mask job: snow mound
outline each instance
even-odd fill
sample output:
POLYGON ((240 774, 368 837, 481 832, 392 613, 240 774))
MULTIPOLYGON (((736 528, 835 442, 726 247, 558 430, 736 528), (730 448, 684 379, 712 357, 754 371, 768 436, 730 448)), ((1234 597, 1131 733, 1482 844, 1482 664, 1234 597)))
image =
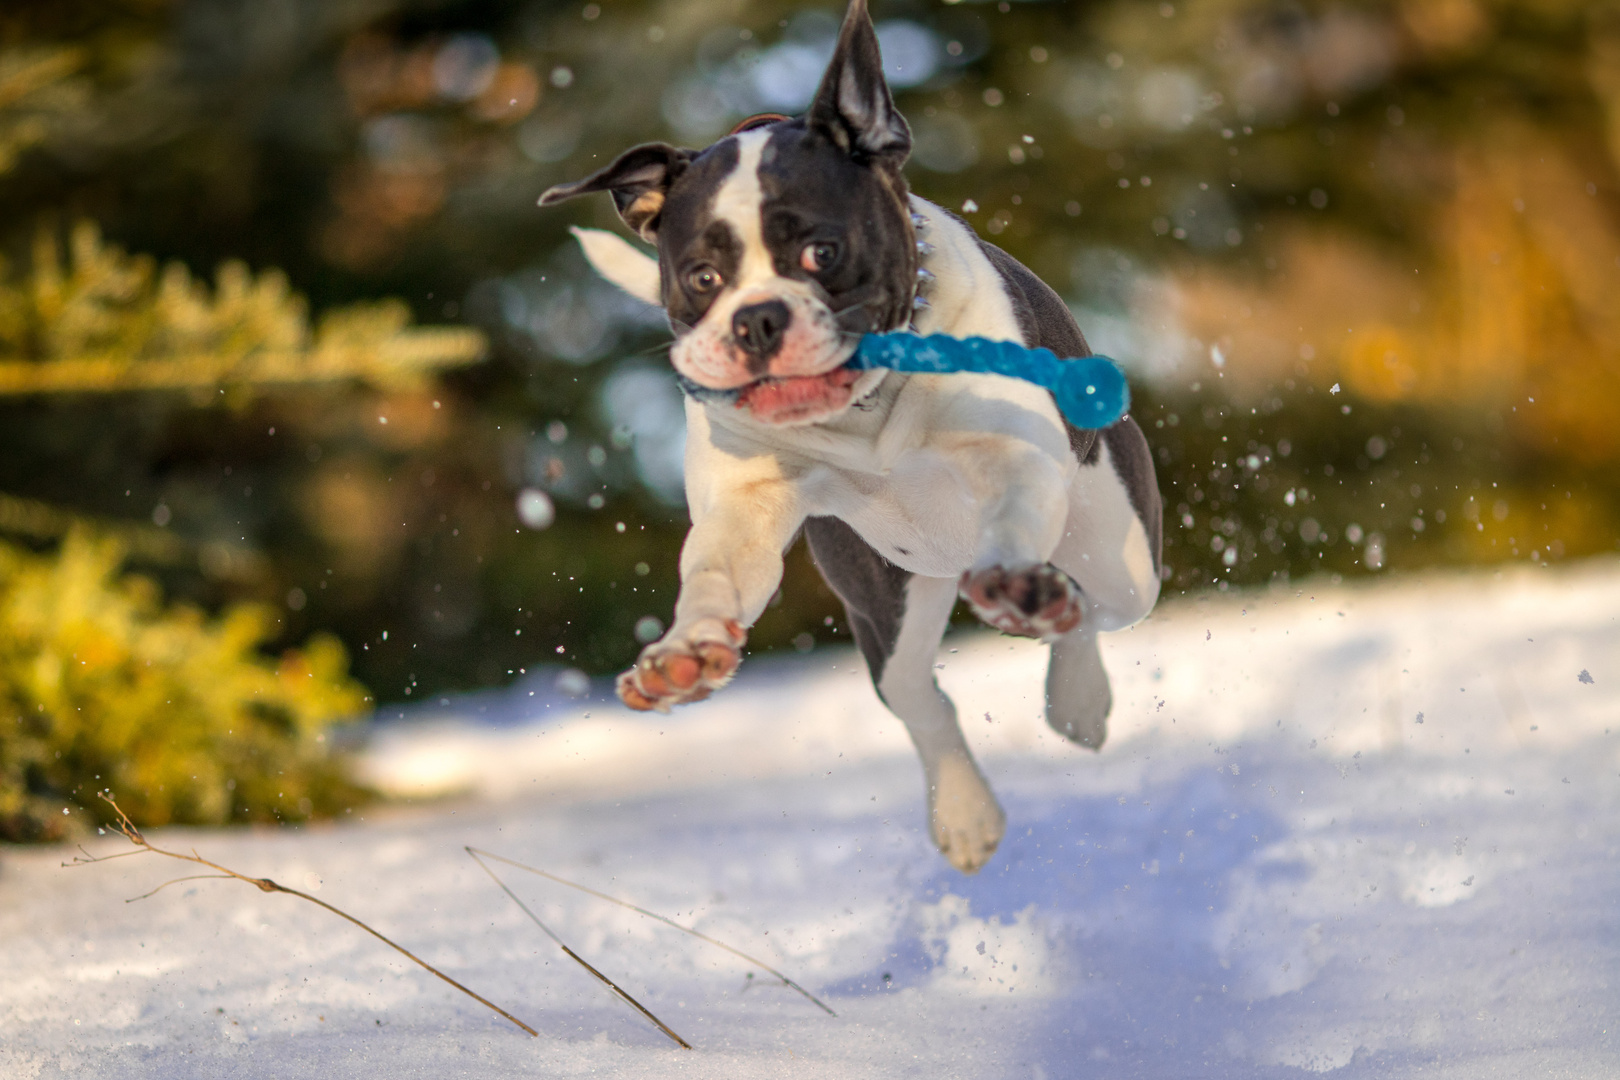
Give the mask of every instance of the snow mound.
POLYGON ((159 832, 153 839, 310 891, 368 921, 539 1029, 536 1041, 341 921, 300 901, 218 881, 184 881, 134 905, 121 903, 178 872, 148 856, 64 871, 62 850, 0 850, 0 1075, 8 1077, 543 1076, 1175 1077, 1620 1075, 1620 715, 1608 690, 1620 673, 1620 565, 1606 561, 1556 571, 1444 576, 1354 589, 1318 583, 1168 603, 1145 624, 1104 642, 1116 693, 1111 739, 1099 755, 1067 745, 1040 721, 1041 647, 980 634, 948 640, 938 671, 1009 814, 1008 839, 978 877, 956 875, 931 848, 922 823, 922 777, 900 725, 883 711, 852 651, 748 664, 736 686, 672 717, 637 717, 599 698, 573 704, 523 684, 500 696, 446 702, 379 729, 365 757, 369 778, 394 793, 451 798, 312 829, 159 832), (697 1048, 679 1051, 558 952, 460 850, 467 843, 527 862, 683 920, 786 971, 838 1011, 834 1019, 745 963, 635 914, 506 868, 502 878, 575 949, 626 987, 697 1048))

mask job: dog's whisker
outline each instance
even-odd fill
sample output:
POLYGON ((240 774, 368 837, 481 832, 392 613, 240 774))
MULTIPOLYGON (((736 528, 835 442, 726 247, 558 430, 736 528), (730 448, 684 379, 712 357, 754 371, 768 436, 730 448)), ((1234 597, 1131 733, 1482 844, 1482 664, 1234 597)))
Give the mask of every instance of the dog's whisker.
POLYGON ((841 318, 853 312, 864 309, 870 300, 869 294, 858 297, 850 303, 840 308, 831 310, 834 318, 841 318))
POLYGON ((644 349, 629 354, 623 359, 636 359, 668 353, 676 343, 672 340, 659 343, 644 349))
MULTIPOLYGON (((856 330, 847 327, 845 323, 853 321, 854 316, 866 316, 864 305, 852 305, 841 310, 833 312, 833 325, 841 333, 861 333, 865 332, 866 327, 856 330)), ((870 319, 862 318, 863 323, 869 324, 870 319)))

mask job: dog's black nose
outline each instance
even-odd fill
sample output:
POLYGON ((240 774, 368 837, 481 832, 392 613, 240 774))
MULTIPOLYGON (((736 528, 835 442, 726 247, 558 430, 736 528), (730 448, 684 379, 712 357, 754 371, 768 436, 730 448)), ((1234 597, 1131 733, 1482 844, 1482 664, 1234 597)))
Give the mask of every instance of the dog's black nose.
POLYGON ((734 313, 732 321, 733 334, 738 346, 757 362, 767 361, 779 351, 792 315, 784 302, 772 300, 741 307, 734 313))

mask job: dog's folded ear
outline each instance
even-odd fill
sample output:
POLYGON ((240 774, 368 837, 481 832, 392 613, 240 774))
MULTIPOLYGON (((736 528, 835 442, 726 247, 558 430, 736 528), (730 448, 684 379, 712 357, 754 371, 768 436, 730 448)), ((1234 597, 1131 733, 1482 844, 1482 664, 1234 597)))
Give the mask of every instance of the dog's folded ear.
POLYGON ((659 261, 636 248, 617 234, 598 229, 571 227, 570 231, 580 245, 587 260, 600 275, 634 297, 654 306, 662 306, 659 261))
POLYGON ((883 73, 880 50, 866 0, 851 0, 834 53, 808 113, 808 124, 828 135, 836 144, 854 155, 885 160, 897 166, 903 163, 911 148, 911 135, 907 123, 896 108, 883 73))
POLYGON ((656 242, 656 230, 667 192, 694 156, 694 152, 661 143, 648 143, 627 150, 608 166, 581 180, 552 187, 540 196, 539 206, 548 206, 576 196, 602 191, 610 192, 620 215, 627 225, 648 242, 656 242))

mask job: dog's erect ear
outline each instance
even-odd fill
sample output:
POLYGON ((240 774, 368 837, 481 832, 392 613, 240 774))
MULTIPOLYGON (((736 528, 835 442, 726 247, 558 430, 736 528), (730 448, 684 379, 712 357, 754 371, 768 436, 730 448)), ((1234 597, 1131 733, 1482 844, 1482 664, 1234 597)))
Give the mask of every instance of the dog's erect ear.
POLYGON ((620 215, 629 227, 649 242, 655 242, 657 225, 667 193, 693 156, 693 152, 660 143, 651 143, 634 147, 620 155, 613 163, 584 179, 550 188, 539 198, 539 205, 548 206, 579 195, 603 191, 610 191, 620 215))
POLYGON ((867 0, 851 0, 833 56, 807 115, 810 125, 829 135, 836 143, 854 155, 888 159, 897 165, 903 162, 912 147, 909 127, 896 108, 884 76, 877 37, 867 8, 867 0))

